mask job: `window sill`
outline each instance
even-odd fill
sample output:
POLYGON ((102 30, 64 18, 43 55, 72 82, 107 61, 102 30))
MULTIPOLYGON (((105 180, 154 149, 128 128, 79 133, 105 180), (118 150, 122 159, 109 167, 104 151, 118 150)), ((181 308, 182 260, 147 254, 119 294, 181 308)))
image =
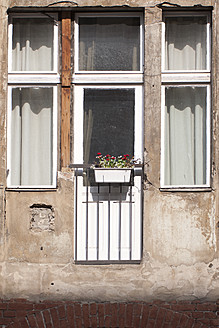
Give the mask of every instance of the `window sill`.
POLYGON ((37 188, 31 187, 27 188, 23 187, 24 188, 20 187, 6 187, 6 189, 4 190, 11 192, 55 192, 59 189, 56 187, 44 187, 46 188, 41 187, 37 188))
POLYGON ((162 192, 211 192, 212 190, 212 188, 210 187, 162 187, 158 189, 162 192))

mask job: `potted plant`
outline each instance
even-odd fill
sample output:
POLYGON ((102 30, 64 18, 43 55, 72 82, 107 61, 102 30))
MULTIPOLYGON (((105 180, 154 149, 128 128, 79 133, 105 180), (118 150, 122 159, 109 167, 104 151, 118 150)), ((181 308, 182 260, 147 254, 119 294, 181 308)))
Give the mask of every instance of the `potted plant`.
POLYGON ((103 156, 101 153, 97 153, 96 157, 98 161, 91 167, 94 169, 95 181, 98 183, 128 183, 130 182, 131 172, 137 162, 138 161, 133 159, 135 158, 130 158, 128 154, 124 155, 116 156, 118 157, 114 156, 108 154, 103 156))

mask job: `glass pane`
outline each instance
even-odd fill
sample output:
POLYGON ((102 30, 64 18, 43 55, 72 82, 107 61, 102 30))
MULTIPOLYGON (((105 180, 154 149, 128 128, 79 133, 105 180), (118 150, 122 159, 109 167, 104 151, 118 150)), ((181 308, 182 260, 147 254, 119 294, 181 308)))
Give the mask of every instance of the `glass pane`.
POLYGON ((140 17, 87 17, 79 19, 79 70, 92 71, 140 71, 140 17))
POLYGON ((207 87, 167 87, 165 94, 166 98, 165 117, 165 185, 199 185, 206 184, 206 109, 207 87))
POLYGON ((103 155, 110 154, 116 156, 123 154, 128 154, 133 157, 134 153, 134 116, 135 94, 135 89, 88 89, 90 88, 84 90, 84 163, 94 163, 96 159, 96 154, 100 151, 103 155))
POLYGON ((52 170, 53 165, 52 161, 53 125, 53 114, 52 110, 53 104, 53 88, 31 88, 13 88, 12 93, 12 109, 11 132, 11 185, 52 185, 52 170))
POLYGON ((168 70, 205 70, 207 65, 206 64, 207 46, 206 48, 207 26, 207 17, 205 16, 201 17, 196 16, 192 17, 167 17, 165 21, 166 25, 166 59, 165 68, 168 70))
POLYGON ((14 18, 13 21, 13 34, 12 67, 12 71, 53 71, 53 23, 50 19, 38 18, 14 18))

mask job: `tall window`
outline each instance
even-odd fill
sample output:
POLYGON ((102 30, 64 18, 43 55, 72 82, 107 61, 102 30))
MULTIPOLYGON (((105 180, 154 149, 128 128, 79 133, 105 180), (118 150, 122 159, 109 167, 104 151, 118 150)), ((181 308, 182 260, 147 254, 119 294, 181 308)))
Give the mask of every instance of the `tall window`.
POLYGON ((104 14, 79 14, 76 16, 75 39, 75 73, 73 79, 76 84, 75 89, 75 123, 75 131, 79 130, 83 132, 83 140, 79 148, 80 136, 75 138, 75 149, 74 162, 79 163, 83 162, 86 164, 94 162, 97 152, 104 154, 112 154, 116 156, 127 153, 131 156, 142 157, 142 127, 141 123, 142 117, 142 90, 139 91, 143 82, 142 51, 142 18, 141 14, 137 13, 124 14, 120 13, 112 14, 104 14), (79 119, 80 113, 79 106, 83 115, 79 119), (137 117, 135 113, 139 113, 137 117))
POLYGON ((57 63, 57 27, 52 17, 49 18, 44 15, 24 16, 14 15, 10 17, 9 32, 9 95, 8 118, 8 187, 20 187, 24 188, 43 187, 56 187, 57 145, 56 139, 57 137, 57 85, 58 80, 57 63))
POLYGON ((162 138, 161 187, 205 187, 210 185, 210 16, 204 12, 188 13, 171 12, 164 15, 163 51, 162 90, 162 138))

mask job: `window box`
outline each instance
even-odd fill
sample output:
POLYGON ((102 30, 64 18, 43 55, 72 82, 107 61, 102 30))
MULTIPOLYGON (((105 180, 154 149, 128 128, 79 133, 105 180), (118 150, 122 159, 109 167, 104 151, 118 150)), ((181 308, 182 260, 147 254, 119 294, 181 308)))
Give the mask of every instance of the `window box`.
POLYGON ((132 169, 122 168, 121 169, 117 168, 94 168, 95 182, 100 183, 128 183, 130 182, 131 172, 132 169))

